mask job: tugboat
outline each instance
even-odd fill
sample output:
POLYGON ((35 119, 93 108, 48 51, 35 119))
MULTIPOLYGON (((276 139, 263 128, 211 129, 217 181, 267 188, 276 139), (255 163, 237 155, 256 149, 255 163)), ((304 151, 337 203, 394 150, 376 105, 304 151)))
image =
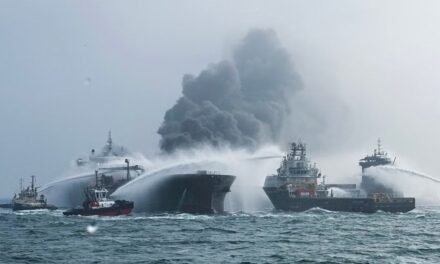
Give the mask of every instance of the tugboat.
POLYGON ((134 206, 134 202, 130 201, 122 200, 114 200, 109 197, 109 191, 100 184, 98 180, 98 171, 95 171, 96 182, 95 186, 91 188, 87 188, 85 192, 86 196, 86 199, 83 203, 83 208, 74 208, 67 211, 63 212, 64 215, 77 215, 88 216, 92 215, 107 216, 112 216, 125 215, 129 214, 132 210, 134 206))
POLYGON ((263 188, 276 209, 301 212, 316 207, 331 211, 359 212, 368 213, 373 213, 379 210, 387 212, 408 212, 415 208, 415 198, 409 198, 397 197, 395 193, 389 192, 387 188, 373 181, 373 178, 365 173, 365 169, 372 166, 377 166, 391 164, 391 160, 386 155, 380 148, 380 142, 378 149, 373 156, 367 156, 359 162, 363 169, 363 174, 361 186, 368 195, 361 195, 354 184, 325 184, 324 179, 319 185, 316 180, 322 176, 315 164, 312 166, 306 155, 306 145, 300 142, 298 143, 292 143, 290 153, 284 157, 278 170, 276 175, 267 176, 263 188), (351 197, 334 197, 333 187, 342 188, 346 186, 350 189, 347 193, 351 193, 351 197))
POLYGON ((43 194, 38 197, 37 187, 35 187, 35 176, 31 176, 32 180, 31 182, 31 186, 23 190, 22 178, 20 181, 20 194, 15 194, 12 200, 11 206, 13 211, 26 210, 46 209, 53 210, 57 209, 57 207, 47 204, 47 200, 43 194))
POLYGON ((290 153, 283 157, 281 164, 276 174, 266 177, 263 189, 276 209, 299 212, 308 210, 317 207, 331 211, 338 211, 355 212, 372 213, 376 212, 377 208, 374 200, 369 198, 351 197, 334 197, 333 190, 328 188, 324 181, 318 185, 317 179, 321 177, 321 173, 314 163, 313 166, 310 161, 306 156, 306 145, 300 142, 298 143, 291 143, 290 153))
POLYGON ((413 210, 415 207, 415 198, 411 197, 403 197, 403 194, 396 191, 389 187, 382 184, 376 180, 378 178, 373 176, 367 169, 372 167, 381 166, 393 166, 395 162, 396 157, 392 162, 387 153, 382 150, 380 138, 378 140, 378 147, 374 150, 373 155, 368 155, 358 162, 362 169, 362 175, 361 188, 366 196, 375 200, 378 210, 389 212, 407 212, 413 210))

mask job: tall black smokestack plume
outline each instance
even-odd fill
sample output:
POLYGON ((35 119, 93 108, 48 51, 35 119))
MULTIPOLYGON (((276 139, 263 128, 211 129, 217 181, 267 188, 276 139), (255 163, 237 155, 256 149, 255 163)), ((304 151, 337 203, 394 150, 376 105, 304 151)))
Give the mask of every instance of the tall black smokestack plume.
POLYGON ((288 52, 282 46, 273 30, 264 30, 256 29, 250 31, 234 50, 231 59, 211 64, 197 76, 187 74, 183 77, 182 86, 182 95, 174 106, 166 112, 163 123, 157 132, 162 136, 160 144, 162 151, 169 152, 183 148, 190 148, 205 144, 216 146, 244 147, 252 150, 265 143, 278 143, 283 124, 290 111, 289 100, 295 91, 301 89, 301 82, 294 70, 288 52))

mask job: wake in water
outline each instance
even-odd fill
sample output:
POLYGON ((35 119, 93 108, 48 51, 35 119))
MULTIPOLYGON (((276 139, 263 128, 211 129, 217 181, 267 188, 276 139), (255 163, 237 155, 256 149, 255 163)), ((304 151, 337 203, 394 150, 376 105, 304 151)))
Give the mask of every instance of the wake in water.
POLYGON ((394 189, 394 190, 402 193, 406 196, 410 196, 415 197, 418 205, 438 205, 440 202, 440 179, 418 172, 392 166, 379 166, 366 169, 366 174, 372 177, 379 182, 394 189))

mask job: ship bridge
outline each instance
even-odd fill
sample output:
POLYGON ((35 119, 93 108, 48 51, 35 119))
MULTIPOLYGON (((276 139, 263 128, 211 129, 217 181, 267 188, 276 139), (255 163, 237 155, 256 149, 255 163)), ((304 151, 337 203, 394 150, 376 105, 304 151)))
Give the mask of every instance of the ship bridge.
POLYGON ((382 150, 381 145, 381 141, 379 138, 377 143, 378 145, 377 149, 374 149, 373 155, 368 155, 359 161, 359 164, 362 168, 363 173, 365 171, 364 170, 370 167, 377 166, 393 164, 387 153, 382 150))
POLYGON ((306 154, 306 145, 300 142, 298 143, 292 143, 291 145, 290 152, 284 157, 278 170, 278 176, 285 177, 304 177, 311 178, 309 177, 315 178, 319 177, 318 169, 316 168, 316 164, 312 165, 306 154))

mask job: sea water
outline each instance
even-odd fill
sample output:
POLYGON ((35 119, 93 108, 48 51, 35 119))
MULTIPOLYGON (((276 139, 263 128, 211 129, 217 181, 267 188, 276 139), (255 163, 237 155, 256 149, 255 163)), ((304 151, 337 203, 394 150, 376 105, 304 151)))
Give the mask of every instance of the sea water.
POLYGON ((8 209, 0 209, 0 263, 7 263, 440 263, 440 207, 419 207, 408 213, 390 213, 380 212, 372 214, 334 212, 316 209, 300 213, 277 212, 271 209, 250 213, 240 212, 217 215, 165 214, 133 214, 128 216, 108 217, 99 217, 63 216, 62 210, 50 211, 45 210, 14 212, 8 209))

